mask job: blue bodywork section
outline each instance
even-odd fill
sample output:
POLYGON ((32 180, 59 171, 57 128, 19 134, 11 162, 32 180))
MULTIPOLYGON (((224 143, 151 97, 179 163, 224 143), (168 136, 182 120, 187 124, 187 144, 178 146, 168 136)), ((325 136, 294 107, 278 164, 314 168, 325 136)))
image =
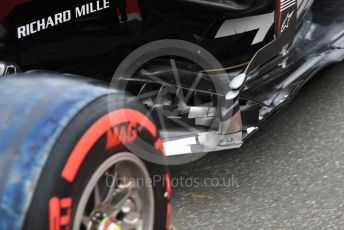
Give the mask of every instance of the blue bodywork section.
POLYGON ((14 77, 10 79, 0 79, 0 165, 1 169, 0 174, 0 229, 21 229, 23 222, 25 218, 25 214, 29 206, 42 170, 54 144, 64 128, 68 123, 78 112, 82 108, 97 98, 109 93, 108 89, 102 86, 97 86, 78 79, 69 79, 65 77, 48 75, 38 76, 26 76, 14 77))

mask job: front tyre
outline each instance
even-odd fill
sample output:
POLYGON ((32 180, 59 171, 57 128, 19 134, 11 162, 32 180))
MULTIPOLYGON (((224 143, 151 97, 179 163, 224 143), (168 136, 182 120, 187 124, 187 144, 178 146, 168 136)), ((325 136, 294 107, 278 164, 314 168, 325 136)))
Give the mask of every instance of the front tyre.
POLYGON ((132 152, 130 146, 135 146, 135 149, 146 149, 149 142, 152 154, 160 155, 164 154, 160 150, 153 147, 155 143, 159 141, 156 128, 151 120, 147 120, 143 125, 139 123, 146 118, 143 108, 136 103, 114 102, 110 105, 111 111, 107 111, 109 104, 106 96, 91 103, 77 115, 65 130, 57 142, 40 180, 35 196, 28 214, 25 226, 29 229, 71 229, 75 230, 84 229, 114 229, 118 230, 155 229, 165 229, 168 209, 166 178, 166 166, 156 165, 142 160, 132 152), (154 183, 153 178, 158 179, 159 183, 154 183), (42 225, 44 219, 49 220, 42 225), (39 214, 37 210, 43 210, 39 214))
POLYGON ((0 116, 0 131, 10 130, 10 132, 0 132, 0 136, 6 138, 7 142, 0 142, 0 146, 3 162, 1 167, 11 169, 8 174, 1 174, 2 181, 8 180, 0 186, 5 202, 1 209, 0 226, 7 226, 6 229, 42 229, 46 230, 71 229, 161 230, 167 228, 170 209, 169 202, 170 194, 169 177, 166 166, 155 164, 150 161, 139 157, 141 150, 163 158, 163 151, 158 131, 153 122, 146 114, 145 108, 135 101, 129 102, 122 92, 107 89, 79 78, 71 80, 54 76, 40 76, 35 79, 25 76, 1 81, 3 98, 0 103, 6 116, 0 116))

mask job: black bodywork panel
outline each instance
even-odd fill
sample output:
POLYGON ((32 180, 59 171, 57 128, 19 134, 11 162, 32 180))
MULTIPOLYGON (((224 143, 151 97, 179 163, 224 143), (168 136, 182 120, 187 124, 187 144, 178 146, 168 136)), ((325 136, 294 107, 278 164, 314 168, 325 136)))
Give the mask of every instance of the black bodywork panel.
POLYGON ((273 27, 272 23, 270 30, 259 43, 252 45, 252 41, 256 35, 258 28, 248 32, 214 39, 219 28, 225 20, 246 16, 258 15, 274 11, 274 6, 266 0, 251 0, 239 1, 233 0, 221 1, 165 0, 112 0, 84 1, 76 0, 62 1, 16 0, 11 8, 6 2, 0 4, 0 19, 2 23, 0 29, 0 60, 14 62, 24 70, 37 69, 45 69, 104 78, 111 77, 119 62, 135 49, 140 46, 149 42, 164 39, 179 39, 191 42, 205 48, 217 57, 225 67, 249 61, 255 52, 273 38, 273 27), (81 9, 85 6, 89 8, 89 12, 84 11, 84 15, 77 15, 76 8, 81 9), (51 18, 53 23, 46 25, 51 18), (18 32, 22 26, 27 27, 18 32), (40 27, 41 23, 46 24, 40 27))
POLYGON ((343 59, 344 37, 344 4, 334 0, 317 0, 313 5, 311 11, 306 11, 311 4, 312 0, 297 1, 297 8, 283 11, 294 3, 289 0, 246 0, 242 1, 232 0, 221 1, 213 0, 135 0, 61 1, 17 0, 10 3, 0 1, 0 61, 17 64, 24 72, 34 69, 50 70, 87 76, 107 81, 111 79, 121 61, 137 48, 145 44, 163 39, 175 39, 190 42, 210 52, 219 61, 229 78, 246 71, 247 77, 245 84, 240 93, 240 104, 243 113, 248 112, 255 115, 243 114, 243 127, 262 125, 273 114, 281 108, 296 94, 312 75, 327 65, 343 59), (50 25, 46 25, 50 19, 50 25))

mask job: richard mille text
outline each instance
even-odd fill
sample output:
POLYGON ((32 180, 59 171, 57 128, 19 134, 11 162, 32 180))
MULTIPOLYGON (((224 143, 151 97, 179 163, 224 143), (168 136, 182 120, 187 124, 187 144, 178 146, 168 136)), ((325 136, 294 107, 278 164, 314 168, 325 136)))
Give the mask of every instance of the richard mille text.
POLYGON ((17 28, 17 39, 23 38, 41 31, 51 28, 72 20, 74 18, 79 18, 100 11, 110 8, 110 0, 98 0, 98 1, 85 4, 77 7, 73 10, 68 10, 61 12, 55 14, 32 22, 17 28))

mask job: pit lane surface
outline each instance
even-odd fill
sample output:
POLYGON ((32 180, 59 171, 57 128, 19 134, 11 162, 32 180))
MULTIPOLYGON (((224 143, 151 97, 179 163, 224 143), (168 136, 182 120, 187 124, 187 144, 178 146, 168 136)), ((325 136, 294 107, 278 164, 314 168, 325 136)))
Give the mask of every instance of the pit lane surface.
POLYGON ((206 230, 213 229, 219 230, 236 229, 343 229, 344 223, 344 64, 338 64, 327 68, 312 79, 289 105, 272 119, 267 125, 244 144, 243 148, 239 150, 211 153, 197 161, 187 165, 172 167, 172 177, 179 186, 173 188, 173 209, 170 229, 206 230), (186 183, 186 178, 200 178, 200 183, 190 182, 186 183), (209 183, 216 185, 222 182, 224 177, 228 180, 219 186, 209 186, 209 183), (218 178, 211 182, 204 178, 218 178))

